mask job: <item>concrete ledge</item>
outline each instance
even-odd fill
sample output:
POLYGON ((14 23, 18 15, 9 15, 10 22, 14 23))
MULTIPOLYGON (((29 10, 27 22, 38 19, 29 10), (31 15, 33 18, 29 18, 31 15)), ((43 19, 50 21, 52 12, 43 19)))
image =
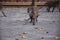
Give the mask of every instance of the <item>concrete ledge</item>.
MULTIPOLYGON (((31 2, 2 2, 3 5, 8 5, 6 6, 11 5, 31 5, 31 2)), ((36 5, 43 5, 47 2, 35 2, 36 5)))

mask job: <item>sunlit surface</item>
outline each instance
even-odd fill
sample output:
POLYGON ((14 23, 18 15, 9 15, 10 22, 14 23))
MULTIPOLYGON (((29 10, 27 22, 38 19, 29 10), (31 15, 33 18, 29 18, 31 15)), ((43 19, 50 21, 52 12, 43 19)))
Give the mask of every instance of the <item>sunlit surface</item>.
POLYGON ((27 25, 24 25, 25 21, 24 20, 29 18, 29 14, 27 12, 27 8, 26 8, 20 7, 22 8, 6 8, 4 11, 4 12, 7 16, 8 17, 4 17, 1 12, 0 10, 0 40, 60 40, 60 12, 59 14, 58 9, 55 9, 54 12, 46 12, 46 8, 39 9, 39 14, 40 16, 38 18, 38 23, 37 21, 36 25, 31 25, 33 24, 29 23, 29 21, 25 24, 27 25))

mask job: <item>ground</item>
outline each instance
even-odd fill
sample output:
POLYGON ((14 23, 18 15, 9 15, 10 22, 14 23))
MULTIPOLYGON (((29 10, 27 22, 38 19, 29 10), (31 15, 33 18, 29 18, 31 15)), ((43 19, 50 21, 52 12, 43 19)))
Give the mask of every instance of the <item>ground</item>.
POLYGON ((53 12, 46 12, 46 8, 39 9, 39 13, 38 22, 37 21, 36 25, 32 25, 32 24, 28 22, 30 21, 25 22, 27 21, 24 20, 29 18, 29 16, 27 12, 27 8, 26 8, 20 7, 22 8, 6 8, 4 11, 4 12, 7 16, 8 17, 3 17, 2 13, 1 12, 0 10, 0 40, 19 40, 17 39, 22 40, 60 40, 60 30, 59 32, 60 28, 60 12, 59 14, 58 9, 54 9, 56 10, 53 12), (26 22, 26 24, 24 23, 26 22))

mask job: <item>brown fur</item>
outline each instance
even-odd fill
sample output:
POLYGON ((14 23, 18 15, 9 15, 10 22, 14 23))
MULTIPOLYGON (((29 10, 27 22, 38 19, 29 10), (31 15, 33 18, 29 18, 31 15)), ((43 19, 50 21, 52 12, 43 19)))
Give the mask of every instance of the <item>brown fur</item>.
POLYGON ((35 25, 35 21, 37 21, 38 15, 39 17, 38 10, 37 6, 33 6, 33 10, 32 9, 30 5, 29 10, 29 14, 33 14, 33 15, 32 20, 35 25), (33 11, 33 13, 31 12, 33 11))
MULTIPOLYGON (((33 18, 35 18, 39 16, 38 11, 38 10, 37 6, 34 6, 34 13, 33 18)), ((29 12, 31 15, 32 11, 31 7, 29 7, 29 8, 29 12)))

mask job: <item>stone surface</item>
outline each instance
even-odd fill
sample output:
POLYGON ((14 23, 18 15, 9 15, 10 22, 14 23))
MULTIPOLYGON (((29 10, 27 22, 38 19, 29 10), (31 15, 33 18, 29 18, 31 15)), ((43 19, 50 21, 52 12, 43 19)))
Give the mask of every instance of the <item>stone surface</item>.
POLYGON ((6 8, 4 12, 6 13, 7 17, 1 17, 3 16, 0 11, 0 21, 1 19, 0 24, 0 40, 16 40, 16 38, 20 40, 39 40, 43 37, 45 38, 42 40, 55 40, 56 38, 54 37, 59 36, 60 38, 60 13, 59 12, 55 12, 58 11, 56 8, 54 12, 46 12, 46 8, 39 9, 39 14, 40 16, 38 18, 38 23, 37 21, 36 25, 33 26, 30 22, 29 24, 29 20, 26 24, 27 25, 22 25, 25 23, 25 19, 28 19, 29 17, 28 13, 27 12, 27 8, 6 8), (19 35, 20 33, 20 35, 24 32, 28 32, 28 34, 25 34, 26 38, 27 39, 22 39, 19 35), (43 31, 39 31, 34 28, 41 28, 41 27, 45 29, 43 31), (50 32, 48 34, 45 32, 50 32), (47 18, 47 16, 48 16, 48 17, 47 18), (56 22, 53 22, 54 21, 56 22))

